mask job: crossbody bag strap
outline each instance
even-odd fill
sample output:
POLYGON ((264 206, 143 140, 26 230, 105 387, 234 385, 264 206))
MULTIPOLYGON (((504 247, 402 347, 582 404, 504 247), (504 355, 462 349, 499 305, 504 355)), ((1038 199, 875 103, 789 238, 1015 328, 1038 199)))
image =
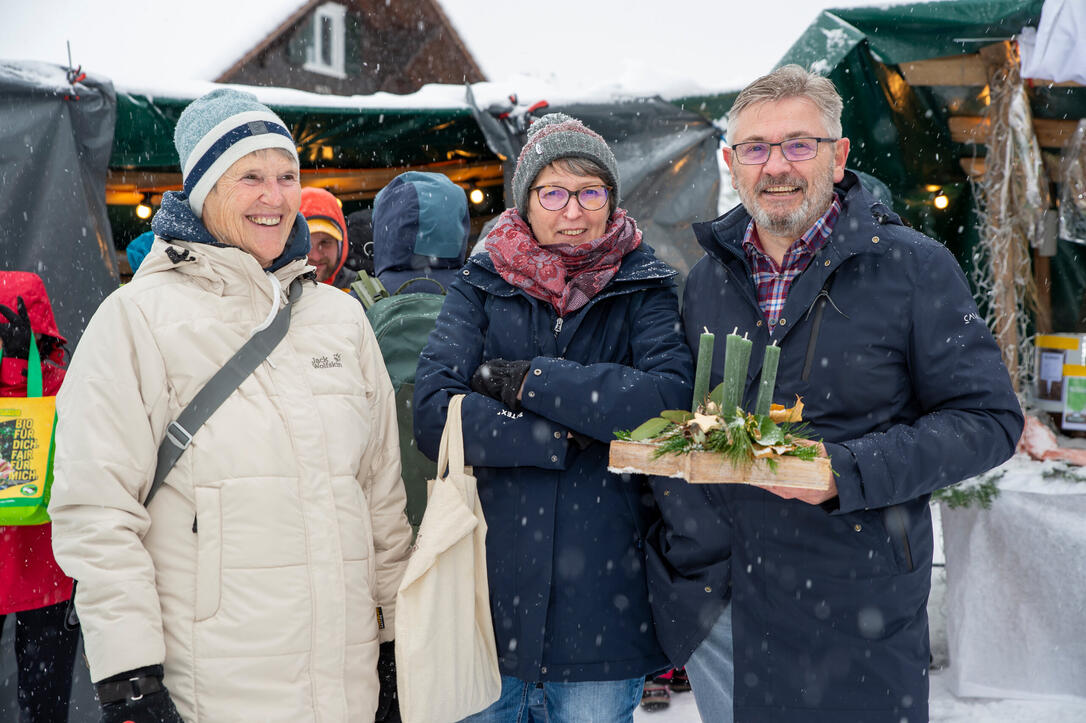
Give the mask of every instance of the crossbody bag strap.
MULTIPOLYGON (((155 474, 143 505, 148 506, 169 472, 190 444, 195 433, 218 408, 265 359, 284 337, 289 327, 291 306, 301 294, 301 282, 296 278, 291 284, 287 301, 269 326, 253 335, 201 389, 181 414, 167 426, 166 435, 159 446, 155 474)), ((74 581, 63 626, 70 631, 79 628, 79 621, 75 605, 75 597, 78 581, 74 581)))
POLYGON ((158 449, 156 470, 148 493, 143 502, 145 507, 149 505, 167 475, 190 444, 195 433, 255 369, 265 360, 284 337, 289 327, 291 307, 301 293, 301 282, 295 278, 291 285, 286 305, 279 311, 271 324, 251 337, 201 389, 178 417, 167 426, 166 433, 158 449))

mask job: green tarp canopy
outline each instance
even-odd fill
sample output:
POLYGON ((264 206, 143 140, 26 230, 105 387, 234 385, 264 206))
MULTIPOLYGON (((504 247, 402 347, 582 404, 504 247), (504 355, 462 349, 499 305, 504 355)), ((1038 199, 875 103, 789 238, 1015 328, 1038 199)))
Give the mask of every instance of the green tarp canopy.
MULTIPOLYGON (((380 168, 423 165, 459 158, 496 158, 488 149, 485 138, 469 108, 374 109, 370 108, 274 106, 274 109, 291 128, 299 147, 303 168, 337 167, 344 168, 380 168)), ((173 133, 178 115, 193 100, 122 93, 117 96, 117 126, 110 166, 119 169, 148 169, 177 172, 177 157, 173 142, 173 133)))

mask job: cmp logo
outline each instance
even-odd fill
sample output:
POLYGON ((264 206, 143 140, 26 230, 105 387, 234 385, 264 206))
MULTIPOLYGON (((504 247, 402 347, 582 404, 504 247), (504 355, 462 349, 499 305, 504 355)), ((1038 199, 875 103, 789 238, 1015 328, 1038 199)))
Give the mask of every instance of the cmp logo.
POLYGON ((314 369, 340 368, 343 366, 340 353, 335 353, 330 360, 327 356, 315 357, 310 360, 314 369))

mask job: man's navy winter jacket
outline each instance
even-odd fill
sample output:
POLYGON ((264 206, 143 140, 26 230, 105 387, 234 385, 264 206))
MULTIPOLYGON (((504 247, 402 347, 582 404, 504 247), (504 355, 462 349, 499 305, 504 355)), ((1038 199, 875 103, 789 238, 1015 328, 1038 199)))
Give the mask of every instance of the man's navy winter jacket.
POLYGON ((491 605, 502 673, 528 681, 596 681, 636 678, 668 666, 653 629, 644 568, 644 536, 658 514, 644 478, 607 472, 608 443, 617 429, 631 429, 664 409, 689 407, 693 361, 682 336, 672 270, 643 246, 626 255, 616 276, 586 306, 560 319, 552 306, 503 281, 486 253, 472 256, 451 289, 419 364, 416 385, 415 436, 423 453, 436 455, 450 397, 466 393, 462 411, 466 462, 473 466, 488 527, 487 550, 491 605), (469 380, 480 363, 495 358, 532 361, 522 393, 523 411, 516 414, 492 398, 470 391, 469 380), (584 450, 567 437, 571 431, 592 439, 584 450))
MULTIPOLYGON (((750 218, 741 206, 711 222, 694 225, 706 255, 692 269, 684 293, 683 319, 688 341, 695 345, 703 326, 721 337, 736 328, 754 340, 744 405, 752 409, 765 346, 773 339, 782 347, 774 402, 789 405, 800 395, 811 434, 824 440, 835 473, 839 496, 820 506, 779 498, 759 488, 735 485, 693 485, 665 479, 653 485, 665 521, 651 534, 650 581, 660 638, 675 664, 683 662, 704 637, 726 603, 730 581, 733 606, 736 721, 890 721, 927 721, 929 647, 926 603, 930 587, 933 539, 928 501, 932 492, 1000 464, 1012 454, 1024 421, 998 348, 978 312, 958 263, 941 244, 906 227, 848 172, 836 189, 844 206, 830 240, 793 284, 772 338, 761 310, 741 241, 750 218)), ((722 380, 724 344, 717 345, 711 384, 722 380)))

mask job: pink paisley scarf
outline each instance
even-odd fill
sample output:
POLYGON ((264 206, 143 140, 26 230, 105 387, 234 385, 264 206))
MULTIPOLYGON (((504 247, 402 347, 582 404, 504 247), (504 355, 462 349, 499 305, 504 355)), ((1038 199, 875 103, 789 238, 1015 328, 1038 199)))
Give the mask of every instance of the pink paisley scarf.
POLYGON ((515 208, 503 213, 485 241, 485 246, 498 272, 504 280, 534 297, 550 303, 561 317, 582 307, 615 276, 624 256, 641 244, 642 234, 623 208, 615 210, 603 236, 587 243, 577 245, 567 244, 540 246, 515 208))

